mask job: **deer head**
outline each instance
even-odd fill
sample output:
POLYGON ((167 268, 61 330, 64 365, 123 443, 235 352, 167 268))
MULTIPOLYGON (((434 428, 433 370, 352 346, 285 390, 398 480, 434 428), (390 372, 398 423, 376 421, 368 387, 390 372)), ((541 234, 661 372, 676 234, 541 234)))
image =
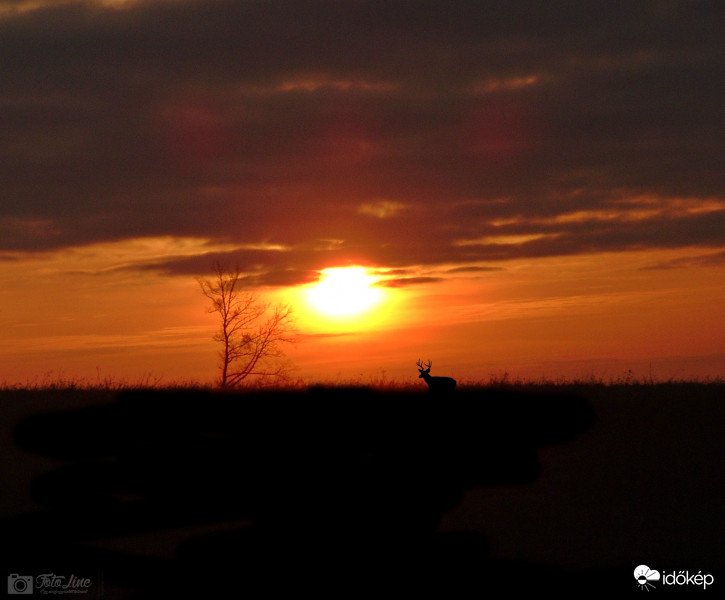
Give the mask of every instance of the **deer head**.
POLYGON ((432 365, 432 361, 429 360, 425 365, 422 364, 420 358, 416 363, 416 364, 419 368, 419 374, 420 372, 419 378, 423 378, 430 373, 430 369, 432 365))

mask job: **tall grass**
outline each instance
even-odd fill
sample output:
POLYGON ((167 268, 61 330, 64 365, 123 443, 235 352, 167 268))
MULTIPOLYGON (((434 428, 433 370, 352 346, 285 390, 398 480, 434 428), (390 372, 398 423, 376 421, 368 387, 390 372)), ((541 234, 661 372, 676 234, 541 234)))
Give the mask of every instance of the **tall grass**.
MULTIPOLYGON (((457 389, 463 391, 483 388, 516 390, 520 391, 549 389, 576 388, 628 387, 668 385, 702 385, 725 386, 725 378, 721 376, 695 378, 656 380, 648 377, 636 378, 630 370, 618 376, 609 378, 593 375, 581 378, 554 377, 526 378, 512 376, 507 371, 491 374, 485 379, 459 379, 457 389)), ((0 382, 0 391, 18 391, 22 390, 39 391, 97 391, 110 392, 139 389, 156 390, 214 390, 219 388, 215 382, 193 380, 169 380, 145 373, 138 381, 98 375, 94 378, 72 378, 60 373, 48 372, 42 376, 20 383, 0 382)), ((368 388, 376 391, 393 392, 426 391, 426 385, 417 378, 397 379, 388 377, 384 369, 374 374, 357 378, 336 378, 308 380, 302 378, 273 381, 258 380, 236 388, 240 391, 258 391, 262 390, 285 391, 302 391, 315 387, 345 387, 368 388)))
POLYGON ((96 378, 84 377, 68 377, 61 372, 57 373, 51 371, 22 383, 18 382, 10 383, 6 381, 0 382, 0 391, 18 391, 22 390, 37 391, 99 391, 108 392, 137 389, 211 389, 213 384, 192 379, 168 381, 163 378, 146 374, 136 380, 131 380, 107 376, 101 377, 99 373, 96 378))

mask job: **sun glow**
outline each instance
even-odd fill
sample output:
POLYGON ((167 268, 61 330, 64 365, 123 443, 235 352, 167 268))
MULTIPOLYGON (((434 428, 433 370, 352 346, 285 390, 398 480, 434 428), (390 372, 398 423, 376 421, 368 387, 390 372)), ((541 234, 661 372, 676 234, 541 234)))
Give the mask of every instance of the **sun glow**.
POLYGON ((314 286, 308 290, 308 297, 311 304, 319 311, 330 316, 347 316, 358 315, 373 307, 381 298, 381 290, 373 285, 377 279, 370 275, 364 267, 344 267, 342 268, 330 268, 322 270, 320 281, 314 286))

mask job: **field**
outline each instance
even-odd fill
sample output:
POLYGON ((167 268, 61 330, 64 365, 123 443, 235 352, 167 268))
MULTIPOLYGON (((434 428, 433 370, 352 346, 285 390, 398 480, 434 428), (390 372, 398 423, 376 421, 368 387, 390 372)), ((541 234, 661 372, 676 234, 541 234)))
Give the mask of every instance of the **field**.
POLYGON ((408 385, 295 386, 288 389, 226 393, 191 386, 159 388, 69 385, 0 390, 2 462, 1 536, 6 574, 86 573, 96 598, 172 598, 184 590, 203 598, 245 594, 253 584, 298 591, 374 592, 384 585, 405 592, 436 589, 454 598, 460 585, 484 593, 496 585, 529 592, 598 589, 619 595, 638 590, 632 571, 641 563, 658 570, 715 573, 715 588, 721 587, 723 571, 725 384, 721 382, 509 382, 505 378, 485 385, 465 385, 453 394, 435 396, 408 385))

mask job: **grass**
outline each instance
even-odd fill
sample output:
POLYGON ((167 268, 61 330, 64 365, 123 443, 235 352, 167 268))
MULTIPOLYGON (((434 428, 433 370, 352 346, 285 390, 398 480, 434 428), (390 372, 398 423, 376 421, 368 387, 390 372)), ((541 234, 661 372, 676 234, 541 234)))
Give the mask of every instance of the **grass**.
MULTIPOLYGON (((459 379, 457 389, 465 391, 484 388, 526 391, 539 391, 549 389, 584 389, 621 387, 664 386, 725 386, 725 378, 720 376, 703 378, 655 380, 650 378, 636 378, 630 369, 618 377, 607 378, 593 375, 583 378, 569 378, 563 377, 528 379, 512 376, 507 372, 491 374, 485 379, 459 379)), ((113 392, 127 390, 209 390, 219 389, 215 383, 198 381, 193 379, 168 381, 163 378, 146 375, 135 381, 110 377, 82 378, 69 378, 60 373, 49 372, 40 377, 21 383, 0 382, 0 391, 92 391, 113 392)), ((238 391, 253 391, 266 390, 295 392, 304 391, 312 387, 361 387, 383 392, 402 392, 425 391, 425 385, 416 378, 401 380, 388 377, 384 370, 367 378, 318 380, 308 381, 301 378, 270 382, 258 381, 239 387, 238 391)))
POLYGON ((17 383, 0 382, 0 391, 19 391, 23 390, 36 391, 100 391, 109 392, 133 389, 213 389, 212 384, 190 379, 189 380, 165 381, 163 377, 154 377, 146 375, 139 379, 134 381, 106 376, 93 378, 70 378, 61 373, 49 372, 24 383, 17 383))

